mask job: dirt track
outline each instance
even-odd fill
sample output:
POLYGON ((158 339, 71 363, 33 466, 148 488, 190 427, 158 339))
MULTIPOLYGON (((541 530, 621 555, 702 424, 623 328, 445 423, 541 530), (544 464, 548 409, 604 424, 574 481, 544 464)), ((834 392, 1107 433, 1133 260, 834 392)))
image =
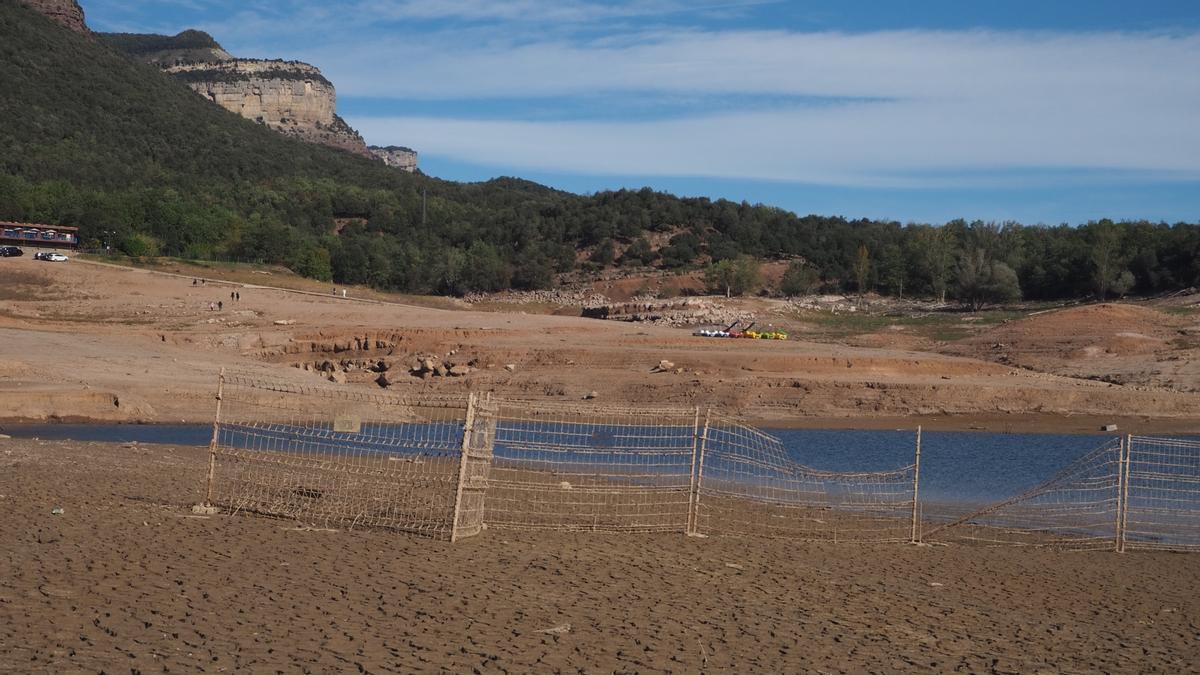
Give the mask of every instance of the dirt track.
POLYGON ((1200 432, 1200 395, 1163 387, 1126 386, 1032 371, 1003 363, 924 352, 795 341, 711 340, 676 329, 548 315, 458 310, 364 302, 333 296, 322 286, 280 279, 315 291, 315 295, 248 287, 246 281, 274 282, 271 276, 243 274, 237 283, 192 284, 191 278, 75 262, 58 265, 24 259, 5 259, 0 276, 0 418, 176 422, 209 420, 216 373, 222 367, 311 383, 319 376, 296 367, 349 363, 348 386, 376 387, 376 374, 356 367, 383 359, 391 363, 398 391, 491 391, 506 396, 578 400, 595 391, 597 402, 715 405, 773 425, 882 427, 923 425, 933 428, 1092 431, 1101 423, 1117 421, 1125 431, 1200 432), (451 354, 459 362, 474 362, 475 370, 465 377, 423 379, 402 374, 417 356, 451 354), (665 358, 675 368, 655 374, 651 368, 665 358), (210 311, 208 303, 224 302, 221 311, 210 311))
POLYGON ((1186 672, 1200 660, 1200 569, 1189 554, 1060 553, 1023 548, 820 545, 776 540, 488 531, 455 545, 382 532, 306 531, 289 522, 250 516, 192 518, 186 508, 198 498, 206 457, 200 449, 0 440, 0 522, 7 524, 0 556, 0 672, 126 671, 328 671, 407 672, 438 669, 523 672, 557 670, 620 671, 896 672, 917 670, 987 672, 1186 672))

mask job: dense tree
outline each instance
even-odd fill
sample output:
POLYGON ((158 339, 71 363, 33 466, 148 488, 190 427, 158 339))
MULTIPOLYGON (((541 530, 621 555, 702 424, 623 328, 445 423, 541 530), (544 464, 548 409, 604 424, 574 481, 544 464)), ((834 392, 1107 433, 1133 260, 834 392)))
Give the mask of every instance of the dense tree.
POLYGON ((711 292, 722 293, 727 297, 744 295, 754 290, 759 282, 759 265, 755 260, 747 256, 734 259, 726 259, 712 264, 706 269, 705 278, 711 292))
POLYGON ((788 297, 808 294, 819 282, 819 277, 816 271, 804 261, 797 260, 790 263, 782 276, 779 291, 788 297))
POLYGON ((990 259, 984 248, 976 248, 964 252, 959 262, 957 276, 957 294, 960 301, 977 311, 989 303, 999 303, 1015 301, 1021 299, 1021 292, 1016 273, 1005 263, 990 259))

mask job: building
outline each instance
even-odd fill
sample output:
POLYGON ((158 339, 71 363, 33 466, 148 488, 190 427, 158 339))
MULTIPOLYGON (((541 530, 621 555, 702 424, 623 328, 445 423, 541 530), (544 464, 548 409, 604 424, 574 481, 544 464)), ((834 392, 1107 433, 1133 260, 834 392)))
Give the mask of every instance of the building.
POLYGON ((78 249, 78 228, 66 226, 60 226, 7 222, 0 221, 0 245, 11 245, 33 247, 57 248, 78 249))

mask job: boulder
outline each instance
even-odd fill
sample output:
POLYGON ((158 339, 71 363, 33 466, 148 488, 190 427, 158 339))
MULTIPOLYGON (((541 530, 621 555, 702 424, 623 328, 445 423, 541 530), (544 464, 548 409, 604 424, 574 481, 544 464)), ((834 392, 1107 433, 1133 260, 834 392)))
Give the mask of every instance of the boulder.
POLYGON ((668 360, 664 359, 659 362, 656 366, 652 368, 651 372, 665 372, 673 370, 675 367, 674 363, 668 360))
POLYGON ((347 380, 345 373, 338 371, 334 371, 328 374, 328 381, 339 384, 345 384, 347 380))
POLYGON ((451 376, 459 377, 467 375, 471 372, 471 368, 467 365, 463 364, 455 365, 449 368, 448 373, 451 376))
POLYGON ((396 383, 385 373, 381 373, 375 380, 376 384, 377 384, 382 388, 386 388, 391 386, 396 383))

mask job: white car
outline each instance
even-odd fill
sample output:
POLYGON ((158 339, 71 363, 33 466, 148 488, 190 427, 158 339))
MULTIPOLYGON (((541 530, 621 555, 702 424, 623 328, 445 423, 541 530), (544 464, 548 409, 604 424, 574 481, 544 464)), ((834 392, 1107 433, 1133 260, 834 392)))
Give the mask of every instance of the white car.
POLYGON ((35 258, 40 260, 54 262, 65 262, 69 260, 67 256, 61 253, 55 252, 44 252, 36 255, 35 258))

